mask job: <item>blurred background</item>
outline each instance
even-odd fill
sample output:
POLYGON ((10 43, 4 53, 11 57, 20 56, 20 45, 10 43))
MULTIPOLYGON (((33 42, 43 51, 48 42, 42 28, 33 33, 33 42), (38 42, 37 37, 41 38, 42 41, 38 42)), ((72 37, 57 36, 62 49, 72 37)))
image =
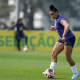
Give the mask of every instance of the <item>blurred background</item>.
POLYGON ((70 25, 71 30, 75 31, 79 31, 80 29, 80 0, 0 0, 0 27, 1 31, 3 29, 5 29, 12 26, 17 20, 19 18, 23 18, 23 21, 25 25, 29 28, 33 30, 42 30, 49 31, 50 29, 50 25, 54 25, 54 20, 50 17, 49 12, 49 5, 52 4, 56 7, 58 8, 60 14, 64 16, 66 18, 70 25))

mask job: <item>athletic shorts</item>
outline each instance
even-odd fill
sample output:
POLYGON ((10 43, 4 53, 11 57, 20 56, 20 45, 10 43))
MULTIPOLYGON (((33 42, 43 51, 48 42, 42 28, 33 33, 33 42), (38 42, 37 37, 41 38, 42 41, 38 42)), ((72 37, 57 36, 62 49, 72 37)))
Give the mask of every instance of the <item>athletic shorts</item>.
POLYGON ((59 39, 58 42, 63 43, 65 44, 63 45, 71 45, 69 46, 74 47, 75 40, 75 36, 73 37, 72 37, 68 39, 63 42, 61 41, 63 40, 59 39))

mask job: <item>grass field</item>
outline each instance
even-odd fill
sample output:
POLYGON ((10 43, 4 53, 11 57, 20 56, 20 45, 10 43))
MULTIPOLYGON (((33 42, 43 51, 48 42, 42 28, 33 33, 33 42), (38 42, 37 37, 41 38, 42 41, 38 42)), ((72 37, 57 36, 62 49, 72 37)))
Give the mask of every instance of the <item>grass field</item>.
MULTIPOLYGON (((15 52, 9 51, 0 51, 0 80, 48 80, 43 74, 42 76, 42 72, 46 70, 45 69, 49 68, 51 59, 51 52, 23 52, 13 51, 15 52)), ((66 60, 65 57, 64 53, 62 53, 58 55, 58 63, 55 70, 55 78, 54 76, 53 80, 71 80, 72 74, 73 76, 70 66, 66 60)), ((72 56, 76 63, 77 68, 79 73, 80 73, 80 54, 78 53, 73 53, 73 55, 72 56)), ((78 77, 77 80, 80 80, 80 77, 78 77)), ((51 78, 50 80, 52 80, 51 78)))

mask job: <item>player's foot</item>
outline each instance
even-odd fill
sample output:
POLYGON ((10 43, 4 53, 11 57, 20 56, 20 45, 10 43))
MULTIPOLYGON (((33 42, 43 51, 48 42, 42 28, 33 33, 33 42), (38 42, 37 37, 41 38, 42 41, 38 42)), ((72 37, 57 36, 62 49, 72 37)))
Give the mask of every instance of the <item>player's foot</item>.
POLYGON ((43 75, 45 75, 45 72, 42 72, 43 75))
POLYGON ((75 78, 79 77, 79 73, 74 73, 71 79, 77 79, 75 78))

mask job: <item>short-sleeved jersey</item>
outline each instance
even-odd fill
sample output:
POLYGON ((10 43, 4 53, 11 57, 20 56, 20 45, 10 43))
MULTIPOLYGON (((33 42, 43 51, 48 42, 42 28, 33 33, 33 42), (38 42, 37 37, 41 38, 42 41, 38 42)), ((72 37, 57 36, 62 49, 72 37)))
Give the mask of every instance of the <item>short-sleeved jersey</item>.
POLYGON ((17 27, 17 31, 15 31, 21 34, 23 33, 23 30, 24 24, 16 24, 15 26, 17 27))
MULTIPOLYGON (((61 15, 59 15, 57 19, 55 21, 55 27, 60 37, 61 38, 62 38, 64 31, 64 27, 60 22, 60 20, 65 19, 63 20, 67 20, 61 15)), ((65 39, 68 39, 74 36, 74 35, 70 29, 69 29, 66 35, 65 34, 65 39)))

